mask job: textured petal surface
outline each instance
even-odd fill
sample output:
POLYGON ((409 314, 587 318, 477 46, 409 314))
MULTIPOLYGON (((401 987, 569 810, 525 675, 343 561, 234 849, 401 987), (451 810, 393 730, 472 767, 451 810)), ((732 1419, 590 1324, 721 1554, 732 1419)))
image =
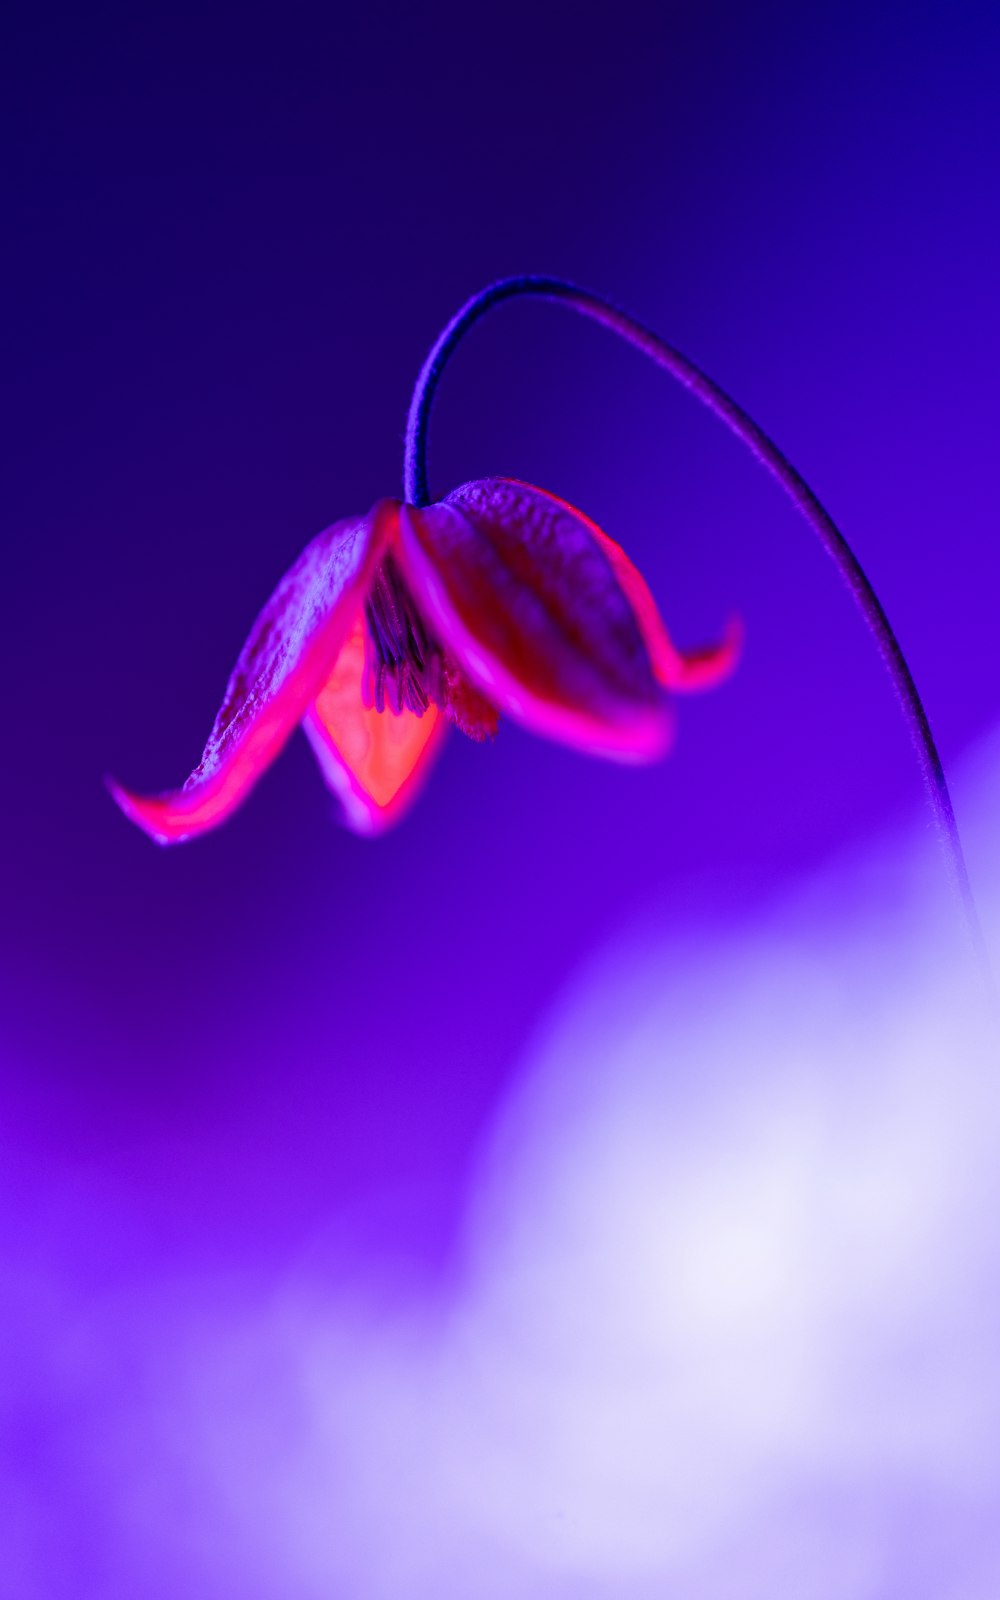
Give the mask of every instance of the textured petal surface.
POLYGON ((341 803, 346 825, 359 834, 371 835, 382 831, 399 819, 419 793, 447 724, 433 704, 420 716, 404 709, 398 715, 389 710, 380 712, 362 702, 362 681, 365 668, 365 621, 360 611, 330 676, 302 721, 327 783, 341 803))
POLYGON ((312 540, 278 586, 255 623, 230 678, 226 693, 200 762, 181 790, 150 797, 135 796, 112 783, 108 785, 123 811, 159 843, 178 842, 218 825, 232 812, 277 754, 327 679, 348 634, 379 558, 397 529, 398 503, 382 500, 367 517, 339 521, 312 540))
POLYGON ((512 480, 490 479, 467 484, 433 507, 401 509, 398 556, 425 616, 474 684, 503 711, 537 732, 595 753, 626 759, 648 759, 661 755, 669 743, 672 720, 634 602, 620 580, 604 541, 595 538, 593 525, 565 503, 539 489, 512 480))

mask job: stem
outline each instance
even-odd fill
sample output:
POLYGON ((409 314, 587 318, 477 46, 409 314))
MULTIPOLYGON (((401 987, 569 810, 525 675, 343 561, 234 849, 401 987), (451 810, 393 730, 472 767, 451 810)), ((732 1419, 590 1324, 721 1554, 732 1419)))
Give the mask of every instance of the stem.
POLYGON ((443 329, 421 369, 410 404, 404 450, 404 494, 407 501, 418 506, 429 502, 426 460, 428 424, 435 394, 446 365, 469 329, 496 305, 515 297, 534 296, 562 303, 612 331, 664 369, 725 424, 779 483, 833 560, 867 623, 896 691, 911 737, 952 881, 962 907, 967 928, 984 971, 989 975, 990 965, 971 890, 967 868, 943 766, 926 713, 908 665, 878 597, 848 543, 807 483, 753 419, 725 392, 675 348, 600 297, 558 279, 536 276, 501 279, 470 299, 443 329))

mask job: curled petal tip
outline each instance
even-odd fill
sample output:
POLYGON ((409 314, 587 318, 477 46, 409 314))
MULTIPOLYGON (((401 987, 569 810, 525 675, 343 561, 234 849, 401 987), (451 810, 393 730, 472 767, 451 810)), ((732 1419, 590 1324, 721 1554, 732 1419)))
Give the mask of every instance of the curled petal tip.
POLYGON ((109 793, 126 818, 145 832, 157 845, 164 846, 181 841, 186 835, 171 832, 165 824, 163 813, 166 809, 163 798, 139 796, 126 789, 109 775, 105 775, 104 782, 109 793))
POLYGON ((223 701, 200 762, 182 788, 153 796, 137 796, 109 779, 108 788, 124 814, 160 845, 178 843, 220 825, 237 807, 281 749, 334 666, 356 610, 363 597, 382 552, 395 533, 397 502, 382 500, 363 518, 342 519, 313 539, 280 582, 256 620, 231 675, 223 701))
POLYGON ((741 617, 733 614, 727 621, 722 638, 716 645, 702 649, 678 654, 673 669, 670 686, 678 692, 691 692, 713 687, 728 678, 735 669, 741 656, 745 637, 745 626, 741 617))
POLYGON ((202 769, 197 769, 182 788, 150 796, 138 795, 108 779, 110 792, 125 815, 160 845, 178 844, 220 826, 231 814, 273 756, 273 741, 267 737, 269 731, 265 718, 255 738, 247 738, 232 759, 218 765, 215 771, 205 775, 202 769))

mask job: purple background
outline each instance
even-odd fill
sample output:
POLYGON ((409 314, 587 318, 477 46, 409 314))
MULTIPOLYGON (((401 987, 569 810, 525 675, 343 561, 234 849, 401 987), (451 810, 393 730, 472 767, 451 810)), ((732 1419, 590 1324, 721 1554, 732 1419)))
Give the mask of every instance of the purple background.
MULTIPOLYGON (((538 482, 581 506, 622 542, 647 576, 679 644, 699 644, 736 611, 746 620, 746 660, 730 686, 682 705, 675 754, 649 771, 594 764, 504 727, 493 749, 454 739, 406 825, 375 845, 340 832, 304 741, 297 738, 227 829, 183 850, 157 851, 122 819, 101 786, 104 771, 147 790, 179 782, 196 759, 250 620, 307 537, 400 486, 402 428, 413 378, 438 328, 470 292, 510 271, 560 274, 606 294, 680 346, 746 405, 806 475, 854 545, 897 627, 948 762, 996 722, 997 474, 999 25, 994 7, 668 6, 642 9, 374 7, 205 17, 31 13, 4 51, 6 350, 4 545, 7 596, 2 1060, 9 1260, 85 1298, 191 1266, 265 1283, 331 1218, 349 1260, 446 1275, 468 1171, 518 1053, 549 996, 609 929, 651 906, 678 925, 748 914, 778 886, 919 805, 919 783, 888 682, 836 576, 776 489, 697 405, 605 334, 550 306, 506 306, 475 332, 447 376, 431 432, 432 487, 496 471, 538 482), (71 1194, 108 1192, 108 1227, 73 1231, 71 1194)), ((52 1571, 84 1574, 74 1592, 140 1592, 142 1576, 116 1568, 118 1512, 75 1462, 87 1401, 51 1389, 44 1351, 51 1324, 37 1306, 22 1316, 13 1475, 54 1507, 52 1571)))

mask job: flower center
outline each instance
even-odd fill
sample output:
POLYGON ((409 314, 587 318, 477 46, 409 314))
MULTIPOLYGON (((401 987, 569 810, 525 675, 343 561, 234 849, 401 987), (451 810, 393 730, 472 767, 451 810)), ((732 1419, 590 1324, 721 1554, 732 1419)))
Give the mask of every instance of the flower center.
POLYGON ((440 705, 441 654, 437 644, 430 638, 392 558, 389 554, 379 568, 369 590, 365 605, 367 625, 366 664, 363 693, 366 702, 380 712, 388 709, 397 716, 406 709, 421 717, 432 700, 440 705))
POLYGON ((427 630, 391 554, 383 560, 370 587, 365 605, 367 627, 362 695, 365 705, 397 715, 407 710, 420 718, 433 703, 464 733, 479 741, 496 733, 498 714, 495 707, 469 682, 454 659, 427 630))

